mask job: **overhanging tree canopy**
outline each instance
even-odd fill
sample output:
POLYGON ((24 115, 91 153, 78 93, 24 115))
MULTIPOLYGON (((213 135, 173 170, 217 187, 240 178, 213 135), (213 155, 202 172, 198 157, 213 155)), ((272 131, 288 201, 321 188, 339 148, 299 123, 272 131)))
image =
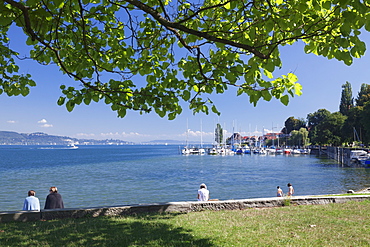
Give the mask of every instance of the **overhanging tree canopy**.
POLYGON ((253 1, 229 0, 54 0, 26 0, 22 1, 0 0, 0 92, 9 95, 28 95, 29 87, 36 86, 30 75, 18 74, 19 68, 16 63, 18 52, 9 48, 9 29, 12 25, 21 28, 28 37, 27 44, 31 47, 30 58, 44 65, 57 64, 61 71, 79 82, 76 87, 61 87, 63 95, 58 102, 59 106, 65 104, 69 111, 81 103, 88 104, 102 100, 122 118, 128 109, 143 112, 154 110, 159 116, 174 119, 182 110, 179 102, 186 101, 194 112, 218 112, 210 97, 215 93, 222 93, 230 87, 236 87, 238 94, 247 94, 254 105, 261 99, 268 101, 275 97, 286 105, 292 96, 301 94, 301 87, 293 73, 276 77, 272 74, 281 66, 279 46, 290 45, 300 40, 305 42, 305 52, 337 59, 350 66, 353 59, 364 54, 366 44, 359 39, 360 29, 370 30, 369 1, 351 0, 324 1, 274 0, 253 1), (137 82, 138 75, 145 78, 145 83, 137 82))

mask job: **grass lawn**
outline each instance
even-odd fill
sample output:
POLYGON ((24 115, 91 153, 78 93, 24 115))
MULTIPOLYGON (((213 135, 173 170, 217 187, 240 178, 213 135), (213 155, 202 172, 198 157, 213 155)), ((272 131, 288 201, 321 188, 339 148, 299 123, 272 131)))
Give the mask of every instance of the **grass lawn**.
POLYGON ((71 219, 33 222, 16 222, 0 224, 0 246, 143 246, 256 246, 370 246, 370 200, 362 202, 351 202, 340 204, 296 206, 262 209, 253 209, 229 211, 207 211, 184 214, 156 214, 121 217, 106 217, 71 219))

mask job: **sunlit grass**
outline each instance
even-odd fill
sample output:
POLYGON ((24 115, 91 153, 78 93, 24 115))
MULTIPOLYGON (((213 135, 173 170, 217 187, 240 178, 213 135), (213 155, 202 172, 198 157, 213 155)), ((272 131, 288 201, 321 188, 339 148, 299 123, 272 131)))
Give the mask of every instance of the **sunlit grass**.
POLYGON ((350 202, 342 204, 315 205, 303 206, 291 206, 276 208, 227 211, 207 211, 184 214, 156 214, 121 217, 106 217, 58 220, 22 223, 18 222, 0 224, 0 246, 7 246, 370 246, 370 201, 350 202))

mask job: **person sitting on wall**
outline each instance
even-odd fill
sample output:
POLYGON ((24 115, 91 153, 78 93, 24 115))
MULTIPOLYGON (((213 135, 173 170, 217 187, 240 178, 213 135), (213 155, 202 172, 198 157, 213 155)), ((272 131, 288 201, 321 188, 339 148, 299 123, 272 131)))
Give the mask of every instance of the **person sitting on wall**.
POLYGON ((50 193, 47 197, 45 202, 45 206, 44 209, 51 209, 64 208, 64 205, 61 194, 58 193, 57 187, 50 187, 50 193))
POLYGON ((198 191, 198 201, 207 201, 209 200, 209 196, 210 194, 208 189, 207 191, 207 186, 203 183, 200 185, 200 189, 198 191))
POLYGON ((277 186, 277 197, 282 197, 283 195, 283 190, 279 187, 281 186, 277 186))
POLYGON ((36 197, 35 196, 36 192, 33 190, 29 190, 28 192, 28 196, 24 201, 23 210, 31 210, 40 211, 40 206, 39 199, 36 197))

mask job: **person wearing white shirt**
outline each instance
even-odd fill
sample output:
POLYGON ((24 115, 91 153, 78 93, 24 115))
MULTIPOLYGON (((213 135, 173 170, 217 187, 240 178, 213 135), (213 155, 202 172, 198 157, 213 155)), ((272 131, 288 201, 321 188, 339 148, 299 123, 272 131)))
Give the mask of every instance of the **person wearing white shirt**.
POLYGON ((198 191, 198 201, 208 201, 209 199, 209 194, 210 196, 209 190, 208 190, 206 185, 203 183, 200 185, 200 189, 198 191))

